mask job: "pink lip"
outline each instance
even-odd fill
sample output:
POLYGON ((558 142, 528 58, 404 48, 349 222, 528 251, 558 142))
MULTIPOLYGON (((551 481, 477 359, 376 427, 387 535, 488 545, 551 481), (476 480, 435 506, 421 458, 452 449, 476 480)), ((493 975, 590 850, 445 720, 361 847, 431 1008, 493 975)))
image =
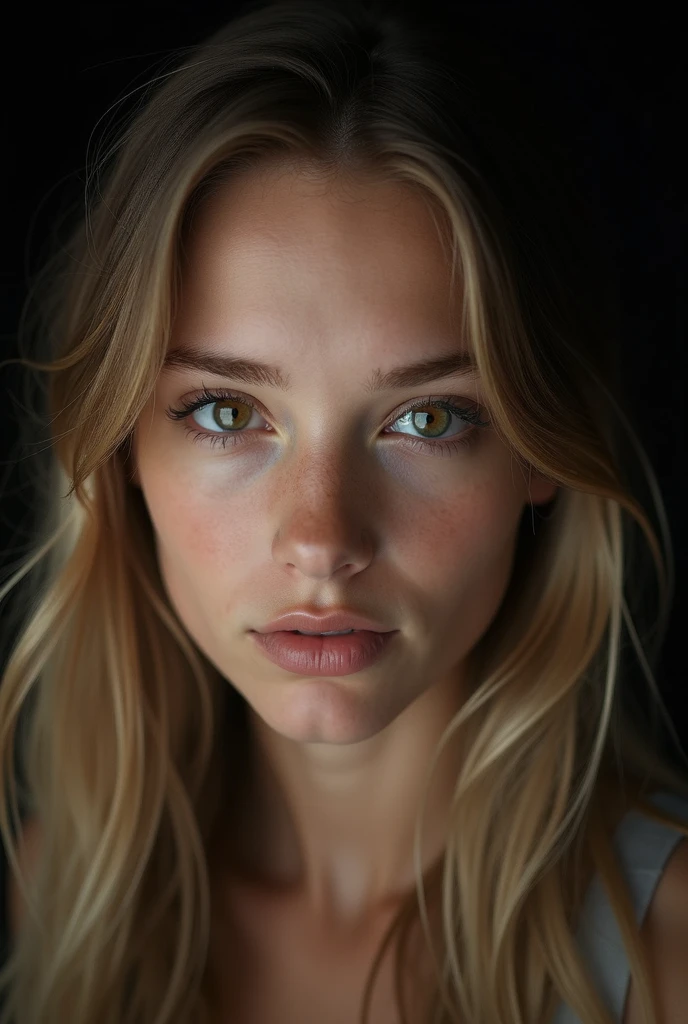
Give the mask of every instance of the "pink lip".
POLYGON ((265 626, 252 632, 263 634, 279 631, 330 632, 351 629, 376 633, 395 632, 376 620, 352 610, 344 608, 324 613, 317 610, 298 609, 283 614, 265 626))
POLYGON ((343 676, 362 671, 375 663, 389 647, 399 630, 383 632, 363 630, 355 633, 338 636, 304 636, 287 631, 273 631, 265 633, 251 631, 250 635, 269 661, 290 672, 303 676, 343 676))

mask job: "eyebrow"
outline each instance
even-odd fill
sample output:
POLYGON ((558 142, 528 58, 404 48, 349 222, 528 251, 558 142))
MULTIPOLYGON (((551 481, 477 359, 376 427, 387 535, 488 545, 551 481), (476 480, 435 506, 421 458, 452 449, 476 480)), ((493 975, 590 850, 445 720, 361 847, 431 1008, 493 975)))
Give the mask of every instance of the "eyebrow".
MULTIPOLYGON (((163 372, 179 369, 201 371, 251 385, 271 387, 286 391, 292 387, 288 376, 278 367, 256 359, 207 352, 192 348, 179 348, 168 351, 163 364, 163 372)), ((407 388, 458 375, 478 374, 477 366, 471 353, 460 351, 437 357, 424 359, 410 364, 396 367, 383 373, 380 369, 376 369, 364 386, 365 391, 374 392, 407 388)))

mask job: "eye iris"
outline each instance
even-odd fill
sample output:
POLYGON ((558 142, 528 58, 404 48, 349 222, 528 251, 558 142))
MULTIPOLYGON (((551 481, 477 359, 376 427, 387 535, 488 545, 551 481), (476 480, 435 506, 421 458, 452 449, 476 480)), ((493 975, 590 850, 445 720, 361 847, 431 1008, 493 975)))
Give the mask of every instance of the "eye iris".
POLYGON ((411 410, 410 415, 413 419, 415 428, 421 430, 426 430, 430 429, 432 432, 430 436, 439 436, 447 429, 448 423, 449 411, 434 405, 428 405, 423 407, 411 410), (416 423, 415 421, 417 417, 425 417, 426 423, 416 423), (439 410, 439 415, 430 412, 426 413, 425 409, 439 410))
POLYGON ((228 398, 227 400, 215 402, 214 405, 213 417, 218 426, 225 428, 228 427, 243 427, 250 419, 252 411, 248 406, 243 403, 228 398), (245 414, 240 410, 246 410, 245 414))

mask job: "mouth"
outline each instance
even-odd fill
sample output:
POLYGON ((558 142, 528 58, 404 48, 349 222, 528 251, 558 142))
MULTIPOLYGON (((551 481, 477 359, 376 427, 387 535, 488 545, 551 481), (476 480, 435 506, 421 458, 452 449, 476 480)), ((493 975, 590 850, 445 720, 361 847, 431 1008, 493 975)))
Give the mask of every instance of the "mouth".
POLYGON ((264 626, 250 631, 265 634, 273 632, 289 633, 294 635, 315 636, 326 636, 349 635, 364 632, 378 634, 392 631, 381 620, 352 608, 331 608, 325 613, 321 609, 311 608, 299 608, 282 614, 264 626))
POLYGON ((383 631, 351 628, 344 630, 311 632, 292 629, 271 630, 264 633, 251 630, 255 642, 264 656, 283 669, 301 676, 340 676, 353 674, 370 667, 390 649, 398 630, 383 631))
POLYGON ((288 630, 284 631, 287 632, 299 635, 310 636, 336 636, 347 635, 358 632, 363 632, 360 630, 349 629, 347 630, 320 632, 310 632, 299 630, 288 630))

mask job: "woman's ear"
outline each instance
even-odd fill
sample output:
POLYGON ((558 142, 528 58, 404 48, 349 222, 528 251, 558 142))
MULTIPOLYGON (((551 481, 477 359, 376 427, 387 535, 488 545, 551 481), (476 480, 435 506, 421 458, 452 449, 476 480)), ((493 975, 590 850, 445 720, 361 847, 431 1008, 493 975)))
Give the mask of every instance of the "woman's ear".
POLYGON ((555 498, 559 490, 559 486, 548 478, 531 468, 529 472, 529 481, 528 490, 529 494, 528 503, 535 505, 547 504, 555 498))

